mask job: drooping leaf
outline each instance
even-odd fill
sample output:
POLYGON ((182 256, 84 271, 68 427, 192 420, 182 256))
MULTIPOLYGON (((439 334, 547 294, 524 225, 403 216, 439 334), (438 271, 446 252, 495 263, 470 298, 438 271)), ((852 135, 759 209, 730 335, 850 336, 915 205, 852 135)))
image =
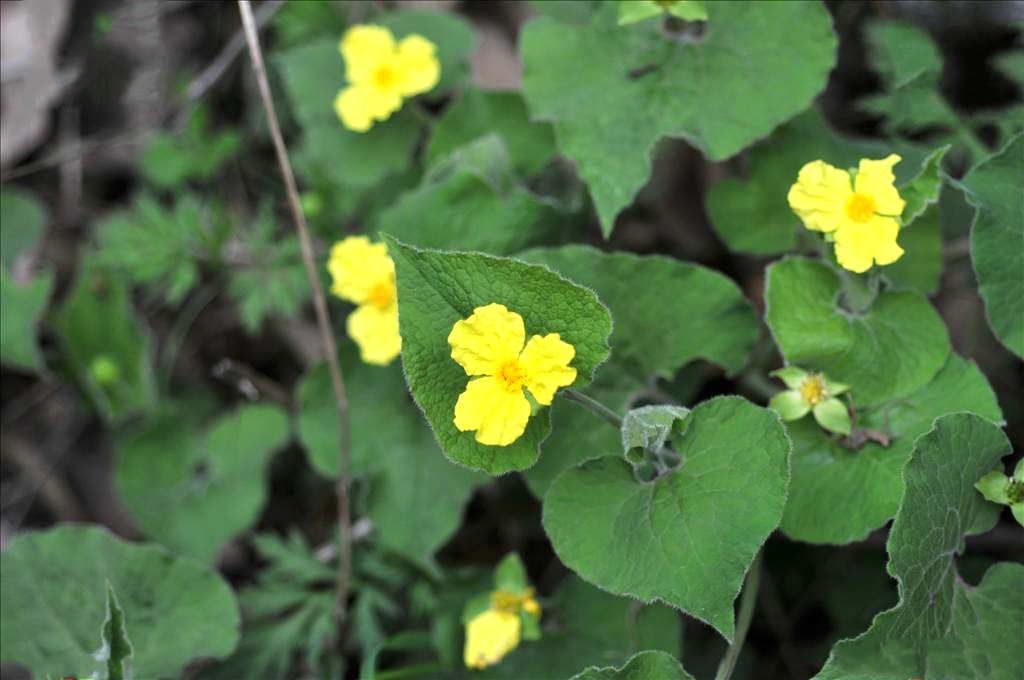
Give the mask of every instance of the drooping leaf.
MULTIPOLYGON (((758 336, 758 325, 751 306, 737 285, 723 275, 700 266, 659 256, 640 256, 624 253, 603 253, 591 247, 573 245, 552 249, 538 249, 519 254, 521 259, 550 267, 570 279, 594 290, 616 319, 611 339, 612 353, 608 363, 602 366, 587 393, 613 410, 624 410, 632 397, 645 388, 651 377, 669 377, 681 367, 699 358, 721 365, 729 374, 738 371, 746 362, 758 336)), ((545 443, 542 458, 525 475, 531 489, 541 497, 559 472, 588 458, 619 451, 619 436, 613 429, 595 422, 594 416, 575 404, 557 403, 552 408, 553 433, 545 443)))
POLYGON ((663 136, 683 137, 717 161, 732 155, 804 109, 823 86, 834 61, 835 38, 827 11, 818 3, 729 2, 708 4, 708 32, 701 41, 687 44, 673 41, 661 32, 657 22, 645 22, 626 27, 618 27, 616 3, 606 3, 585 28, 571 27, 544 16, 527 25, 521 40, 524 68, 524 93, 534 117, 554 122, 560 150, 574 161, 590 189, 605 236, 610 234, 616 215, 629 204, 650 175, 650 152, 663 136), (786 49, 780 49, 771 36, 787 35, 786 49))
POLYGON ((1019 357, 1024 358, 1024 246, 1024 170, 1024 134, 1019 134, 1008 142, 1000 153, 991 157, 972 171, 963 181, 970 202, 978 209, 971 231, 971 255, 989 322, 1000 341, 1019 357))
POLYGON ((662 651, 648 650, 635 655, 624 665, 620 668, 607 667, 603 668, 591 667, 574 676, 571 680, 693 680, 692 676, 685 671, 675 657, 662 651))
POLYGON ((454 426, 454 406, 470 378, 452 358, 447 338, 455 322, 469 317, 475 308, 496 302, 523 316, 527 337, 556 332, 576 350, 571 365, 578 371, 574 387, 586 386, 596 369, 608 356, 607 338, 611 332, 611 318, 595 294, 542 267, 480 254, 419 250, 384 236, 396 265, 403 364, 411 392, 425 414, 445 454, 456 463, 496 474, 529 467, 539 456, 539 446, 551 429, 548 412, 543 408, 532 416, 524 434, 507 447, 486 446, 475 441, 473 432, 461 432, 454 426))
MULTIPOLYGON (((399 366, 377 367, 361 363, 351 345, 346 345, 339 354, 349 396, 352 450, 351 473, 371 482, 366 511, 381 541, 389 547, 422 563, 430 561, 433 555, 458 527, 465 505, 476 486, 486 480, 481 475, 452 464, 442 455, 430 430, 410 397, 399 366)), ((315 468, 328 477, 337 476, 339 443, 335 405, 326 365, 312 368, 297 390, 299 436, 315 468)))
POLYGON ((390 207, 380 214, 378 223, 380 230, 413 245, 434 248, 454 248, 500 254, 510 254, 532 245, 557 242, 565 231, 568 216, 551 202, 534 195, 521 185, 513 172, 506 146, 495 133, 480 138, 456 150, 433 166, 419 187, 403 195, 390 207))
POLYGON ((664 405, 660 406, 648 406, 630 410, 624 417, 621 432, 623 453, 627 453, 636 448, 658 451, 663 448, 670 439, 681 432, 680 426, 689 413, 689 409, 677 406, 664 405))
POLYGON ((62 348, 68 359, 72 373, 85 392, 106 419, 117 422, 134 413, 151 410, 155 400, 155 390, 151 360, 152 351, 149 336, 134 314, 126 285, 87 258, 70 294, 59 309, 52 313, 53 324, 62 337, 62 348), (106 370, 93 370, 101 365, 106 370))
POLYGON ((277 407, 266 405, 248 405, 218 419, 203 437, 183 423, 182 414, 174 413, 142 429, 120 447, 116 479, 121 496, 145 534, 176 552, 209 563, 213 562, 223 543, 245 530, 255 521, 267 495, 264 471, 270 458, 289 438, 288 416, 277 407))
POLYGON ((676 439, 676 449, 684 459, 683 466, 648 483, 638 481, 630 465, 620 457, 595 458, 563 472, 551 486, 544 500, 543 524, 561 561, 582 577, 605 590, 646 601, 659 600, 679 608, 714 627, 729 640, 733 633, 733 601, 755 554, 782 516, 789 478, 789 442, 777 414, 735 397, 721 397, 702 403, 691 411, 686 431, 676 439))
POLYGON ((42 273, 23 284, 16 281, 9 275, 5 264, 0 264, 0 360, 6 364, 33 371, 41 371, 43 364, 37 344, 38 324, 45 312, 51 289, 53 278, 49 272, 42 273))
POLYGON ((12 186, 5 186, 0 193, 0 261, 6 269, 12 267, 18 256, 34 247, 43 234, 46 216, 44 208, 36 197, 29 192, 12 186))
POLYGON ((834 380, 850 385, 852 397, 858 405, 868 406, 910 394, 928 382, 943 365, 950 351, 947 332, 937 312, 919 292, 903 290, 881 292, 868 311, 858 314, 839 308, 840 278, 827 264, 804 258, 788 258, 768 266, 766 296, 766 320, 787 363, 806 369, 821 371, 834 380))
POLYGON ((910 395, 857 412, 857 428, 874 430, 892 438, 888 447, 870 440, 855 450, 845 447, 809 420, 788 423, 787 428, 793 443, 792 478, 785 511, 780 527, 790 538, 815 543, 844 543, 861 540, 895 515, 903 489, 901 471, 909 457, 915 440, 930 429, 935 418, 953 412, 968 411, 998 422, 1002 417, 995 395, 985 378, 975 365, 951 353, 945 365, 928 384, 910 395))
POLYGON ((497 133, 508 150, 512 163, 516 170, 526 176, 539 172, 553 157, 557 152, 553 130, 550 124, 531 121, 522 97, 517 92, 487 91, 472 88, 467 90, 447 108, 444 115, 433 129, 426 151, 427 164, 432 164, 448 155, 455 150, 486 134, 497 133))
POLYGON ((3 659, 24 665, 38 678, 74 676, 82 678, 107 676, 105 664, 95 656, 105 643, 101 630, 107 618, 107 584, 118 594, 118 606, 123 612, 124 625, 131 630, 132 672, 135 678, 178 677, 188 662, 205 657, 221 658, 231 653, 238 643, 240 616, 232 589, 218 574, 189 560, 175 557, 155 545, 125 543, 100 527, 67 525, 40 532, 27 532, 16 537, 0 555, 3 577, 0 581, 0 643, 3 659))
POLYGON ((942 162, 950 148, 947 144, 935 150, 924 159, 916 176, 908 183, 899 187, 900 195, 905 201, 905 206, 900 220, 903 227, 907 227, 923 214, 927 208, 938 202, 942 185, 942 162))
POLYGON ((805 230, 787 202, 788 189, 796 181, 801 166, 815 160, 823 160, 838 168, 856 167, 861 158, 882 158, 895 151, 904 158, 894 169, 898 187, 913 178, 926 154, 923 149, 901 142, 890 144, 869 140, 841 137, 830 129, 817 109, 812 108, 779 128, 767 139, 754 146, 749 153, 744 179, 726 178, 711 187, 707 200, 707 207, 715 230, 732 250, 763 255, 777 254, 792 251, 797 244, 798 235, 805 230))
POLYGON ((887 543, 889 557, 888 572, 899 581, 900 604, 876 617, 869 629, 859 637, 837 643, 817 680, 905 680, 909 678, 985 678, 989 680, 1015 680, 1024 674, 1024 655, 1019 654, 1020 631, 1024 629, 1024 566, 1006 561, 990 568, 977 587, 966 584, 957 572, 954 558, 963 551, 965 536, 990 530, 997 520, 999 507, 983 501, 972 485, 1012 450, 1001 429, 978 415, 957 412, 937 419, 932 430, 918 439, 903 475, 906 488, 887 543))

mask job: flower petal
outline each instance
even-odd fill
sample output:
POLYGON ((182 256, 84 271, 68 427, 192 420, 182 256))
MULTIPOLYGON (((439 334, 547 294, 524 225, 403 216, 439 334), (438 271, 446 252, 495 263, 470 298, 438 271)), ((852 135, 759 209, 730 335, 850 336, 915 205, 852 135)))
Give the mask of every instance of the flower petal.
POLYGON ((382 243, 374 244, 365 236, 350 236, 335 244, 331 249, 327 267, 332 279, 331 293, 341 298, 359 305, 367 301, 370 291, 379 284, 386 283, 393 285, 395 278, 394 263, 388 255, 386 245, 382 243))
POLYGON ((813 416, 820 426, 827 430, 849 436, 851 429, 851 419, 846 406, 838 398, 830 398, 823 401, 813 408, 813 416))
POLYGON ((401 353, 401 338, 399 332, 397 306, 393 305, 383 310, 368 304, 360 306, 347 317, 347 332, 360 348, 361 359, 366 363, 377 365, 388 365, 401 353))
POLYGON ((345 62, 348 83, 359 84, 370 82, 381 63, 393 57, 395 50, 395 42, 392 34, 387 28, 376 25, 356 25, 346 31, 338 47, 345 62))
POLYGON ((398 46, 397 63, 397 71, 399 75, 399 89, 404 96, 412 96, 429 91, 437 85, 440 77, 440 66, 436 53, 436 45, 420 35, 409 35, 401 40, 398 46))
POLYGON ((877 214, 898 217, 902 214, 905 204, 894 184, 895 178, 892 170, 893 166, 902 159, 898 154, 892 154, 886 158, 879 160, 862 159, 859 164, 857 175, 855 181, 855 191, 872 197, 876 203, 877 214))
POLYGON ((354 85, 344 88, 335 99, 335 111, 345 127, 357 132, 365 132, 371 128, 374 121, 385 121, 396 111, 401 108, 402 102, 401 97, 396 90, 383 89, 367 85, 354 85))
POLYGON ((797 181, 790 189, 787 198, 790 206, 810 230, 825 232, 835 231, 846 220, 843 210, 847 199, 852 192, 848 173, 818 159, 805 165, 800 170, 797 181))
POLYGON ((471 316, 455 323, 448 337, 448 342, 452 348, 451 357, 462 366, 468 375, 494 375, 503 363, 517 358, 523 347, 525 340, 525 330, 522 316, 507 309, 504 305, 493 303, 488 305, 476 308, 471 316))
POLYGON ((795 366, 787 366, 773 371, 769 374, 779 379, 790 389, 798 389, 809 373, 795 366))
POLYGON ((455 408, 454 424, 461 431, 476 431, 475 440, 482 444, 496 446, 505 446, 514 442, 524 433, 532 409, 529 402, 521 389, 510 391, 503 388, 495 378, 488 376, 471 380, 457 402, 455 408))
POLYGON ((576 380, 577 370, 568 366, 575 355, 575 348, 570 344, 563 341, 558 333, 552 333, 545 336, 535 335, 528 342, 519 359, 525 374, 524 384, 539 404, 549 406, 558 388, 571 385, 576 380))
POLYGON ((482 669, 497 663, 520 643, 521 623, 518 614, 491 609, 487 609, 469 621, 466 627, 466 639, 464 651, 464 663, 468 668, 482 669))
POLYGON ((804 400, 798 391, 794 390, 786 390, 776 394, 769 400, 769 408, 777 412, 783 420, 788 421, 796 420, 803 417, 810 411, 810 407, 804 400))

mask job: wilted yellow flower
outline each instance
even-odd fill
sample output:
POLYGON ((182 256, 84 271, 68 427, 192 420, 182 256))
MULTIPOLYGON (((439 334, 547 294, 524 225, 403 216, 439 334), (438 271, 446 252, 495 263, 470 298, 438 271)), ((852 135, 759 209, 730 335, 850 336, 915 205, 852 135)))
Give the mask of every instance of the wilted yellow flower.
POLYGON ((835 255, 840 265, 853 272, 864 273, 874 264, 886 265, 897 261, 905 251, 896 243, 900 226, 899 219, 905 204, 894 184, 893 166, 901 160, 900 156, 893 154, 882 160, 862 159, 852 181, 849 173, 819 160, 808 163, 799 172, 798 179, 788 193, 788 203, 808 229, 825 233, 835 240, 835 255))
POLYGON ((388 257, 386 244, 372 244, 366 236, 351 236, 337 243, 331 249, 328 268, 333 280, 330 292, 357 305, 357 309, 348 316, 347 332, 359 347, 362 360, 368 364, 387 365, 401 352, 401 341, 399 333, 394 262, 388 257))
POLYGON ((491 594, 491 606, 470 620, 466 628, 466 643, 464 649, 464 663, 469 668, 482 669, 499 662, 504 656, 517 647, 521 639, 522 629, 521 611, 538 618, 541 612, 539 605, 533 597, 532 588, 521 595, 504 591, 496 591, 491 594))
POLYGON ((440 75, 440 68, 435 45, 424 37, 415 34, 407 36, 396 44, 392 33, 385 27, 373 25, 356 25, 347 30, 338 47, 345 61, 348 86, 340 91, 334 102, 335 111, 346 128, 359 132, 366 132, 377 121, 385 120, 402 107, 403 99, 429 91, 437 85, 440 75))
POLYGON ((492 304, 476 308, 469 318, 456 322, 448 338, 452 358, 461 365, 468 376, 482 376, 470 381, 456 403, 454 423, 460 431, 476 431, 475 440, 486 445, 506 446, 521 437, 533 409, 523 389, 527 389, 539 405, 550 405, 558 388, 572 384, 576 377, 576 369, 568 366, 575 355, 575 347, 561 340, 559 333, 533 335, 527 344, 524 323, 520 315, 507 309, 504 305, 492 304))

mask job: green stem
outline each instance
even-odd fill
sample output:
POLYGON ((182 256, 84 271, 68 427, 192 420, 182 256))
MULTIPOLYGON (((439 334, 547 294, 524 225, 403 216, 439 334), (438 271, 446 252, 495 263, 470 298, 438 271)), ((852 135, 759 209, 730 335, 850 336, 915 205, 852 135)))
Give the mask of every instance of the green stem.
POLYGON ((756 604, 762 569, 763 555, 759 552, 747 575, 744 589, 741 598, 737 624, 734 640, 721 661, 715 680, 729 680, 732 674, 741 651, 751 622, 756 604))
POLYGON ((572 389, 566 389, 561 394, 567 399, 580 405, 604 420, 617 429, 621 429, 622 423, 622 418, 612 410, 595 400, 579 391, 572 389))

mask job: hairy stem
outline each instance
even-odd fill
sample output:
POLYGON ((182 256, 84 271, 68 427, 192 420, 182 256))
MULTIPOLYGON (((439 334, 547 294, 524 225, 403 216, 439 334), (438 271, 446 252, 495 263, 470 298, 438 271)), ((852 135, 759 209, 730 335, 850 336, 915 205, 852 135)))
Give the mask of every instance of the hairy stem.
POLYGON ((617 429, 621 429, 622 423, 622 418, 612 410, 583 393, 573 389, 566 389, 561 394, 566 398, 582 406, 604 420, 617 429))
POLYGON ((308 279, 312 287, 314 307, 318 326, 329 369, 339 425, 339 468, 337 488, 340 549, 338 574, 336 614, 340 636, 345 618, 351 575, 351 522, 349 513, 348 478, 350 451, 350 433, 348 405, 343 376, 338 360, 337 345, 330 321, 324 294, 314 257, 312 245, 301 206, 299 194, 273 104, 255 20, 249 0, 239 0, 239 7, 244 31, 279 166, 283 177, 308 279))
POLYGON ((756 605, 762 570, 763 554, 759 552, 749 570, 741 598, 736 630, 733 643, 729 647, 721 662, 715 680, 729 680, 732 674, 746 638, 756 605))

